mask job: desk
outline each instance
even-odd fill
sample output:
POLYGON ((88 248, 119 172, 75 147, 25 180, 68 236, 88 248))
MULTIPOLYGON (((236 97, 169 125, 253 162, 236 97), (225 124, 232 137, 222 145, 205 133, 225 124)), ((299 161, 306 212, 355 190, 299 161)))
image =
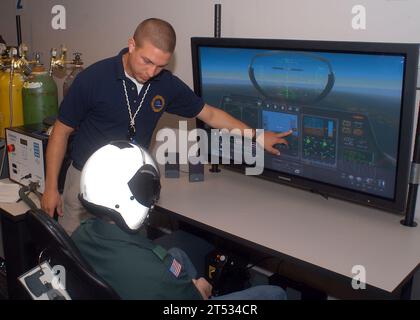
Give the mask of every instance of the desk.
MULTIPOLYGON (((8 289, 9 299, 22 299, 28 297, 25 290, 18 282, 17 278, 25 272, 32 268, 37 259, 34 255, 34 251, 31 247, 31 242, 27 230, 25 220, 25 216, 29 208, 23 201, 16 203, 0 203, 0 212, 3 242, 5 260, 6 260, 7 283, 8 289)), ((37 199, 30 197, 35 201, 37 199)))
MULTIPOLYGON (((301 270, 300 276, 333 297, 342 298, 398 298, 402 294, 405 284, 409 283, 420 262, 420 228, 405 227, 400 224, 401 216, 330 198, 328 200, 312 193, 253 177, 246 176, 223 168, 220 174, 209 173, 205 168, 205 182, 188 183, 188 174, 182 173, 179 179, 162 179, 161 197, 157 207, 176 214, 178 218, 194 224, 199 227, 274 255, 291 263, 291 267, 301 270), (354 290, 351 285, 353 276, 352 269, 356 265, 365 266, 367 290, 354 290), (318 283, 315 277, 320 277, 318 283)), ((285 270, 285 274, 294 274, 289 270, 285 270)))

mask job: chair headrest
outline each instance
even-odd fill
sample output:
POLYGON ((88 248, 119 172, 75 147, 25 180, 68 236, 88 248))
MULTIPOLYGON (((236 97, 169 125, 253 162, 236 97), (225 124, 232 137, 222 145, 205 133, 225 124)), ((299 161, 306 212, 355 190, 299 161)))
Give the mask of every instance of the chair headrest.
POLYGON ((65 251, 71 258, 75 260, 84 268, 90 271, 93 271, 92 267, 84 260, 74 243, 60 224, 53 219, 46 213, 39 209, 35 210, 29 210, 27 217, 27 222, 32 233, 35 234, 38 239, 34 239, 48 247, 59 247, 65 251))

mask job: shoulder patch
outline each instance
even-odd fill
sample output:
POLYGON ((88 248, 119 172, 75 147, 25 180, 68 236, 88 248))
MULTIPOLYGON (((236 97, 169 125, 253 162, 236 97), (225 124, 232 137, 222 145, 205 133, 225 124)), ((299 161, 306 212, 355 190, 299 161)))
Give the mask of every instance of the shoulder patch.
POLYGON ((167 254, 167 250, 162 247, 158 245, 156 245, 152 250, 155 254, 156 255, 160 258, 159 259, 163 261, 165 258, 167 254))
POLYGON ((180 274, 182 269, 182 265, 174 258, 173 259, 171 265, 169 269, 169 270, 174 276, 178 278, 180 274))

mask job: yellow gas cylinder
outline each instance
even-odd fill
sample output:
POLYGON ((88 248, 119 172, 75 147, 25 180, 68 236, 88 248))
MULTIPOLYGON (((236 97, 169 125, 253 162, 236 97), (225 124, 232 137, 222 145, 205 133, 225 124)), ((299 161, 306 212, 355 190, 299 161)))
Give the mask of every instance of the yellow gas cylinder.
MULTIPOLYGON (((11 77, 9 69, 5 71, 0 73, 0 137, 5 137, 5 128, 10 127, 10 111, 9 86, 11 77)), ((12 127, 19 126, 24 124, 23 110, 22 97, 22 91, 24 80, 23 75, 19 72, 14 72, 13 76, 12 91, 12 127)))

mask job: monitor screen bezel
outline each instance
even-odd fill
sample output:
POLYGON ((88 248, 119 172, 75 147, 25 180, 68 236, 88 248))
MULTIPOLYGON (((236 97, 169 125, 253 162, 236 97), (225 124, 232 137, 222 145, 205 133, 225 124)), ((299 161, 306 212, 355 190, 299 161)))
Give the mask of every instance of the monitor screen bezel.
MULTIPOLYGON (((395 213, 401 214, 405 212, 407 199, 413 140, 413 132, 416 88, 419 48, 419 44, 403 43, 356 42, 297 40, 265 39, 225 38, 192 37, 191 42, 194 90, 197 95, 202 96, 199 57, 199 47, 206 47, 244 48, 274 50, 311 51, 325 52, 398 55, 404 56, 406 62, 404 67, 402 101, 400 124, 399 146, 394 198, 390 199, 326 183, 267 169, 260 175, 254 176, 318 193, 324 196, 337 198, 395 213)), ((227 168, 243 172, 245 171, 245 165, 235 165, 223 165, 227 168)), ((197 118, 197 128, 204 128, 204 123, 197 118)))

